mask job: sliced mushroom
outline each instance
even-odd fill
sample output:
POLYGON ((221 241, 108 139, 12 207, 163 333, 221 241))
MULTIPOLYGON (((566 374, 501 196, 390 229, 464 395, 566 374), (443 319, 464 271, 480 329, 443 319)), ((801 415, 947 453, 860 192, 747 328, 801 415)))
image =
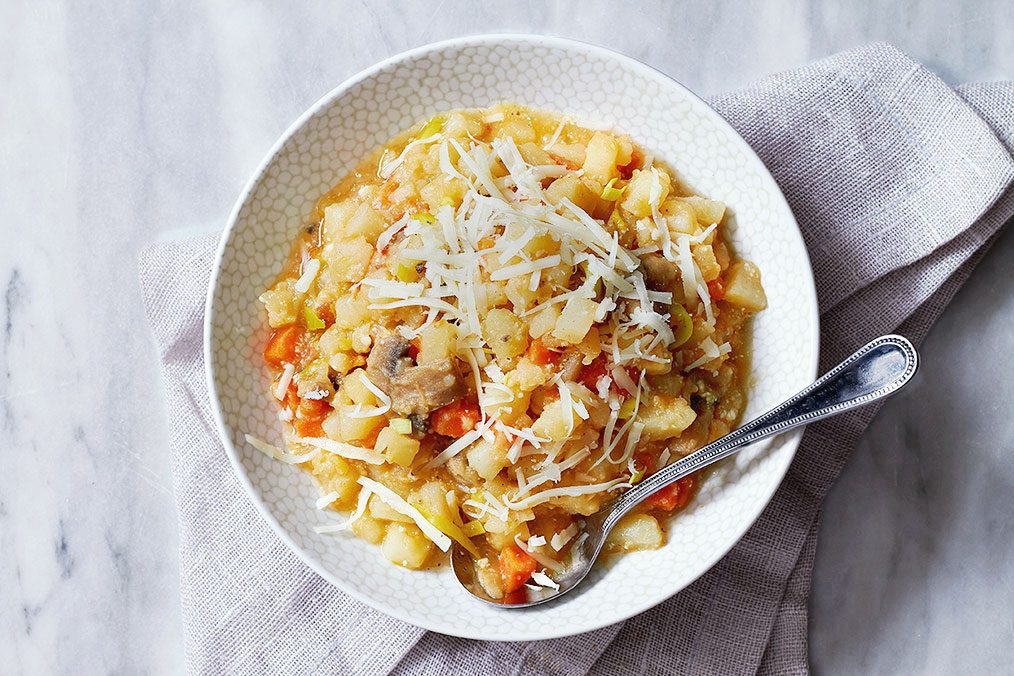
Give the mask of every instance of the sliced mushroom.
POLYGON ((666 292, 672 291, 680 279, 678 269, 676 265, 659 254, 655 253, 649 253, 641 258, 641 269, 645 277, 646 284, 651 290, 666 292))
POLYGON ((417 366, 408 355, 409 342, 399 335, 393 334, 379 340, 370 353, 367 362, 367 372, 373 382, 392 398, 392 409, 403 415, 424 414, 450 403, 465 395, 465 387, 454 360, 447 358, 417 366))

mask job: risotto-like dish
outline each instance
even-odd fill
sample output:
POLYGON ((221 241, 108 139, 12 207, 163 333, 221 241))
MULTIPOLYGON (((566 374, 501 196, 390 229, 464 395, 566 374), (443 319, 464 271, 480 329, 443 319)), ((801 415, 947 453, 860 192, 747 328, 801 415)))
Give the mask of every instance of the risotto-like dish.
MULTIPOLYGON (((435 116, 393 139, 322 197, 276 283, 261 296, 272 332, 264 351, 287 440, 285 450, 248 436, 256 448, 307 470, 320 483, 321 532, 348 531, 375 544, 391 562, 412 569, 437 566, 455 541, 474 555, 478 579, 491 598, 522 602, 529 588, 552 586, 581 535, 582 516, 597 512, 622 490, 731 429, 743 413, 749 376, 749 317, 767 306, 757 266, 736 257, 725 238, 725 205, 690 193, 669 171, 624 134, 587 129, 551 113, 505 104, 482 110, 458 110, 435 116)), ((656 494, 615 528, 608 545, 614 552, 661 547, 665 539, 665 518, 690 503, 700 480, 691 476, 656 494)))

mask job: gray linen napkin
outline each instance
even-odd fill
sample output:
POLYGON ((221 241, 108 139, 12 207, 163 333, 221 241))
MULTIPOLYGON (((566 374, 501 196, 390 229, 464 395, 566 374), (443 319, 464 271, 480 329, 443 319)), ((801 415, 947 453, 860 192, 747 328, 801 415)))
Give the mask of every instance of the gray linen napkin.
MULTIPOLYGON (((743 540, 709 572, 671 600, 626 622, 571 638, 529 643, 485 643, 429 633, 387 617, 341 594, 304 566, 275 537, 243 495, 216 437, 204 382, 202 346, 203 300, 215 249, 212 237, 154 244, 141 253, 140 274, 147 310, 163 362, 171 425, 172 462, 180 523, 181 583, 188 667, 192 673, 523 674, 803 673, 807 671, 807 602, 822 500, 875 411, 871 408, 810 427, 778 493, 743 540)), ((871 337, 897 329, 918 343, 1014 212, 1014 83, 983 84, 954 89, 889 45, 873 43, 710 100, 757 151, 784 190, 804 233, 816 275, 822 321, 822 368, 827 368, 871 337)))

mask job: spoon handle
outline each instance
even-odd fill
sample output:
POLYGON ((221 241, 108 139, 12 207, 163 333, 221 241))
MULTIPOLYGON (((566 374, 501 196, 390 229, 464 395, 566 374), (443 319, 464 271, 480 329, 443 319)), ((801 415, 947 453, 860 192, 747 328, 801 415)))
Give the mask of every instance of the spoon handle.
POLYGON ((618 499, 610 513, 607 530, 624 514, 654 492, 695 471, 733 454, 743 447, 764 438, 866 405, 894 393, 910 380, 918 368, 918 353, 907 339, 898 335, 885 335, 867 344, 805 389, 781 404, 728 434, 664 468, 633 487, 618 499))

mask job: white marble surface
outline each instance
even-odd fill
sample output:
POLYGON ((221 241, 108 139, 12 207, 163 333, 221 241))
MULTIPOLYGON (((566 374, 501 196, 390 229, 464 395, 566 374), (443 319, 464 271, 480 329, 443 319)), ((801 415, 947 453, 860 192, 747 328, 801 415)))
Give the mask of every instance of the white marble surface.
MULTIPOLYGON (((242 184, 277 135, 317 97, 360 68, 406 48, 454 35, 493 31, 549 32, 611 46, 665 70, 704 95, 870 40, 889 39, 954 83, 1014 76, 1014 5, 1007 0, 896 2, 649 3, 625 13, 619 3, 338 3, 322 4, 211 2, 201 4, 10 2, 0 4, 0 327, 0 673, 179 673, 182 669, 174 512, 159 375, 139 300, 135 255, 146 241, 184 229, 220 224, 242 184)), ((1014 359, 1014 235, 1005 234, 925 344, 923 374, 909 395, 887 404, 827 502, 812 600, 811 659, 818 673, 997 673, 1014 663, 1014 423, 1011 419, 1014 359)))

